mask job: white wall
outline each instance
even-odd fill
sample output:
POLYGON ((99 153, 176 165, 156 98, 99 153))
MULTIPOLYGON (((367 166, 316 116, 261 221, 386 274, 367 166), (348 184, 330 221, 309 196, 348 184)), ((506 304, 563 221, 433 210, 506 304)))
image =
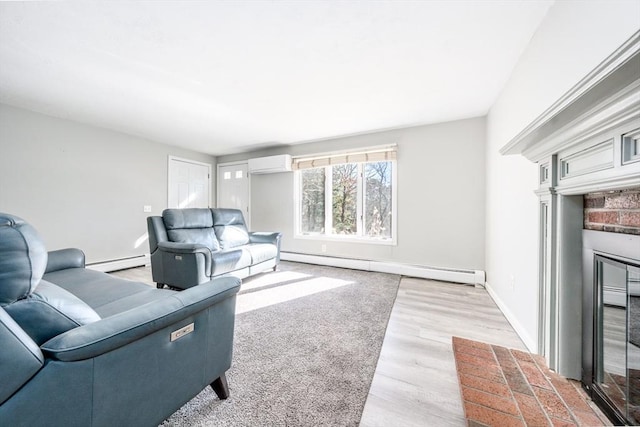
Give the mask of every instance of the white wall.
POLYGON ((253 230, 271 230, 284 232, 282 250, 292 252, 414 264, 433 267, 484 270, 484 237, 485 117, 451 122, 335 139, 240 155, 219 157, 217 162, 222 163, 254 157, 285 153, 301 155, 396 143, 398 147, 397 171, 398 177, 398 233, 397 246, 297 239, 293 237, 294 229, 293 173, 262 175, 251 175, 251 217, 253 230), (321 251, 321 244, 326 244, 327 253, 321 251))
POLYGON ((491 109, 487 120, 487 178, 486 265, 488 286, 512 323, 530 349, 535 351, 537 338, 538 256, 538 201, 533 192, 537 187, 537 166, 520 156, 501 156, 497 151, 600 63, 640 28, 640 1, 558 1, 552 6, 514 70, 507 84, 491 109))
POLYGON ((18 215, 32 224, 42 235, 49 250, 75 246, 84 250, 89 263, 125 258, 150 252, 145 239, 136 248, 136 242, 146 234, 146 216, 160 214, 167 204, 167 180, 168 156, 172 155, 209 163, 215 171, 215 158, 210 156, 66 120, 55 118, 0 104, 0 211, 18 215), (152 213, 143 213, 143 205, 152 205, 152 213))

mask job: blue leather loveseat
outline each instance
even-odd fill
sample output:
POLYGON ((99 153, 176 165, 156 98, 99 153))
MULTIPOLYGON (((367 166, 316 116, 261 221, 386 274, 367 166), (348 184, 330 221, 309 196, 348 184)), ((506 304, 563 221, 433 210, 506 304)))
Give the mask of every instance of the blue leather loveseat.
POLYGON ((84 254, 75 248, 47 253, 35 230, 18 217, 0 213, 0 426, 156 426, 210 384, 223 400, 229 393, 225 375, 231 364, 234 328, 235 300, 241 280, 232 277, 217 279, 183 292, 156 289, 147 285, 120 279, 107 274, 84 268, 84 254))
POLYGON ((281 232, 248 232, 241 210, 229 209, 187 208, 189 209, 165 209, 161 216, 147 217, 153 279, 161 289, 165 284, 173 288, 186 289, 209 281, 213 278, 228 275, 242 278, 276 268, 280 260, 280 248, 281 232))

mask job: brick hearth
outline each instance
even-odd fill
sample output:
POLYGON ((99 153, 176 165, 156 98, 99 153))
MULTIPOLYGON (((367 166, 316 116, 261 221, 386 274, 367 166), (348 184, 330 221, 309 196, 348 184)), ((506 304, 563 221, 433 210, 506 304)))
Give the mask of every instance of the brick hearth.
POLYGON ((456 337, 452 337, 453 347, 465 414, 469 427, 498 426, 599 426, 610 425, 607 420, 582 390, 579 382, 566 379, 548 369, 543 357, 525 352, 456 337))

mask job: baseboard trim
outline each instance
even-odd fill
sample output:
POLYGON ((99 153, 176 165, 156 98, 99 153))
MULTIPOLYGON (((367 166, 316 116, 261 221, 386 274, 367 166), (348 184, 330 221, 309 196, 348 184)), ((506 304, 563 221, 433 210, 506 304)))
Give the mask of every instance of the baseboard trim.
POLYGON ((150 264, 150 254, 146 254, 140 256, 100 262, 90 264, 86 265, 86 268, 102 272, 108 272, 120 270, 130 268, 136 267, 145 266, 150 264))
POLYGON ((485 288, 505 317, 527 348, 532 353, 537 353, 538 351, 537 340, 532 338, 506 305, 498 296, 490 285, 489 283, 485 283, 485 288))
POLYGON ((289 252, 281 252, 281 260, 337 267, 368 271, 396 274, 412 277, 422 278, 457 283, 476 285, 484 285, 485 277, 484 271, 474 270, 450 269, 412 265, 408 264, 363 260, 348 258, 324 256, 306 254, 289 252))

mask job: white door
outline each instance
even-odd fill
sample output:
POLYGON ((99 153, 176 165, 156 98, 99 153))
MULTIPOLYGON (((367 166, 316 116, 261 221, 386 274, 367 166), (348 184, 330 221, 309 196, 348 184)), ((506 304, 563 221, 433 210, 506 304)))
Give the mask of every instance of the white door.
POLYGON ((217 208, 233 208, 242 210, 248 229, 250 225, 249 204, 249 186, 248 167, 247 163, 241 163, 239 164, 224 164, 218 165, 218 175, 217 208))
POLYGON ((210 207, 210 165, 193 161, 173 157, 169 157, 169 162, 168 203, 168 208, 205 208, 210 207))

